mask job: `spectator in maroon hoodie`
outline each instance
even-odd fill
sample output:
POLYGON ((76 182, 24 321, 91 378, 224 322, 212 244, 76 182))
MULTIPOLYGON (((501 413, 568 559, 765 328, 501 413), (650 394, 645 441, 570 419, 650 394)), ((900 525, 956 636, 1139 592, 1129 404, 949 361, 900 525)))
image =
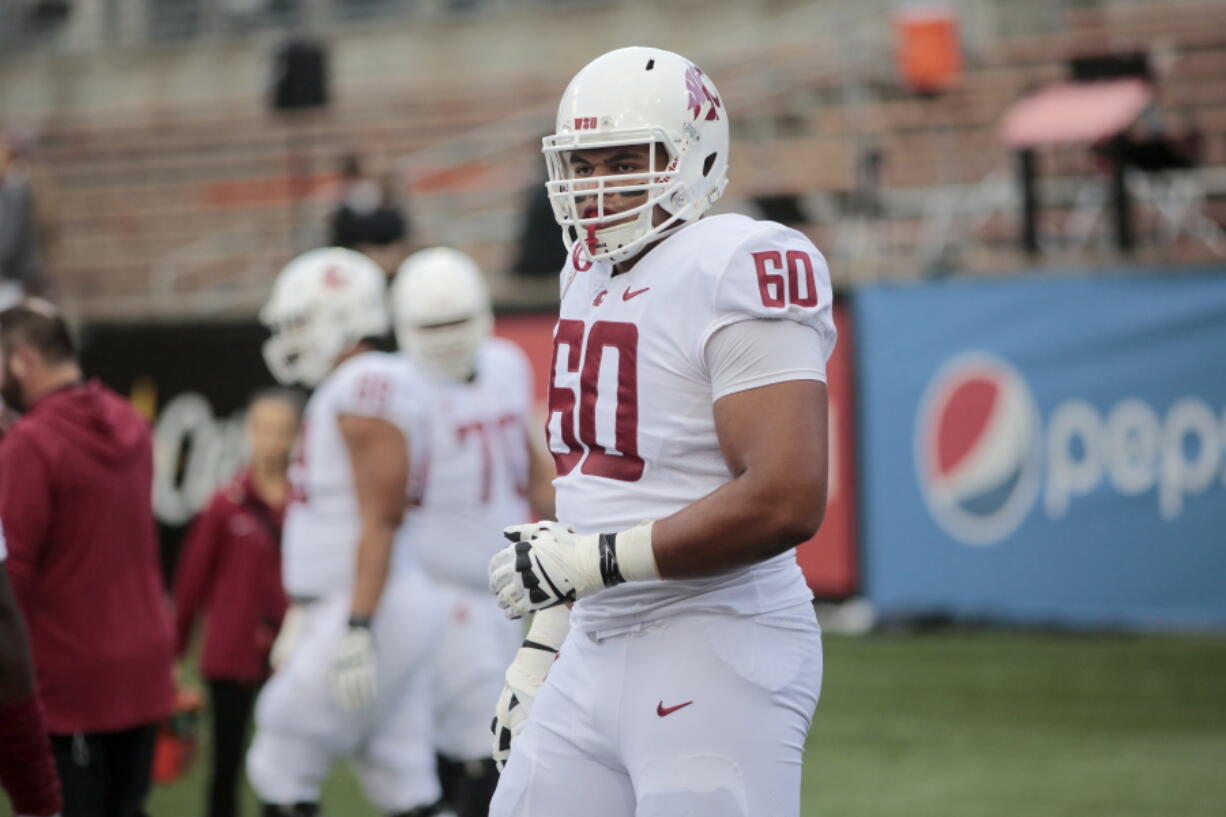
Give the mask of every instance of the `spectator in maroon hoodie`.
POLYGON ((0 356, 3 368, 2 396, 7 405, 23 413, 0 444, 0 512, 8 538, 10 578, 28 624, 38 684, 63 791, 65 817, 133 817, 143 814, 157 723, 172 712, 172 629, 161 582, 151 501, 152 451, 149 424, 121 397, 96 381, 83 382, 70 335, 62 317, 47 302, 31 299, 0 313, 0 356))
POLYGON ((59 812, 61 804, 58 780, 36 691, 26 630, 4 567, 7 551, 3 530, 0 526, 0 789, 8 793, 17 817, 51 817, 59 812))
POLYGON ((234 817, 237 813, 237 785, 253 700, 268 671, 268 655, 287 605, 281 581, 279 544, 282 518, 289 491, 287 473, 290 453, 296 434, 303 400, 298 393, 283 389, 271 389, 257 393, 248 406, 246 425, 250 464, 215 495, 197 518, 184 545, 175 579, 177 654, 182 655, 188 646, 195 620, 202 611, 207 625, 200 671, 208 684, 214 735, 208 817, 234 817))

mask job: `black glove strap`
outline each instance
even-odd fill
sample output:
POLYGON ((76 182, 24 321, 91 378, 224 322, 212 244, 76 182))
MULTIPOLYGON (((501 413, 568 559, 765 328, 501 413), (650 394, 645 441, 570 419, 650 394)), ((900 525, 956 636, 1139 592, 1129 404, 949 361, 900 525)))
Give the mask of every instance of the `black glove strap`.
POLYGON ((348 622, 348 626, 351 628, 371 629, 373 620, 371 616, 364 616, 350 615, 348 622))
POLYGON ((626 581, 622 575, 619 568, 616 550, 616 534, 600 534, 598 538, 599 562, 601 577, 605 588, 620 584, 626 581))
POLYGON ((533 641, 529 639, 525 639, 522 643, 522 648, 530 648, 544 651, 557 654, 558 650, 542 643, 533 641))

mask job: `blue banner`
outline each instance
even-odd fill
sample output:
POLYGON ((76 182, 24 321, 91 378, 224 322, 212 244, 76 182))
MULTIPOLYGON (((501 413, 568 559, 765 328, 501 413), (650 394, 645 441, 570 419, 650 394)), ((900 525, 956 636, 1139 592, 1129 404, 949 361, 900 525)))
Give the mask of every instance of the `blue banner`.
POLYGON ((879 612, 888 615, 937 614, 1055 624, 1173 628, 1226 626, 1226 274, 1220 273, 946 282, 861 288, 854 299, 862 450, 860 464, 866 589, 879 612))

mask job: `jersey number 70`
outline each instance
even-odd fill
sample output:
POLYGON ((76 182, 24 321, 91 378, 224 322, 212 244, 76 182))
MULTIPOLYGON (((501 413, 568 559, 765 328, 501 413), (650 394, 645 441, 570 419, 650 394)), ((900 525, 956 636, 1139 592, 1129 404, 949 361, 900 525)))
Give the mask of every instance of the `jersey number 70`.
POLYGON ((582 460, 581 473, 631 482, 641 479, 645 461, 639 456, 638 441, 639 412, 637 370, 638 326, 628 322, 595 321, 588 330, 583 320, 560 319, 555 332, 553 358, 549 396, 549 418, 546 429, 559 477, 569 474, 582 460), (596 439, 596 407, 602 398, 615 400, 615 451, 610 451, 596 439), (612 395, 600 395, 598 389, 602 360, 607 349, 615 349, 617 358, 616 392, 612 395), (557 385, 555 380, 561 364, 565 371, 580 373, 578 390, 557 385), (554 450, 551 428, 554 414, 559 414, 561 440, 567 450, 561 454, 554 450), (560 360, 561 346, 567 346, 566 359, 560 360))

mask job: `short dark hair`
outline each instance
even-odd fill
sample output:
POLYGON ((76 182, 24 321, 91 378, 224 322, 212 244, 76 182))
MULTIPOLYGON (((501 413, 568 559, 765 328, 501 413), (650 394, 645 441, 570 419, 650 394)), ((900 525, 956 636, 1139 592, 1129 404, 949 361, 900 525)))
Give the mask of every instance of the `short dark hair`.
POLYGON ((275 386, 260 388, 250 396, 247 404, 248 410, 257 403, 268 400, 281 402, 289 406, 294 412, 296 417, 301 419, 306 403, 306 398, 302 392, 294 388, 275 386))
POLYGON ((38 298, 30 298, 0 313, 0 342, 6 350, 23 343, 38 352, 48 364, 76 362, 77 349, 66 321, 55 306, 49 302, 38 298))

